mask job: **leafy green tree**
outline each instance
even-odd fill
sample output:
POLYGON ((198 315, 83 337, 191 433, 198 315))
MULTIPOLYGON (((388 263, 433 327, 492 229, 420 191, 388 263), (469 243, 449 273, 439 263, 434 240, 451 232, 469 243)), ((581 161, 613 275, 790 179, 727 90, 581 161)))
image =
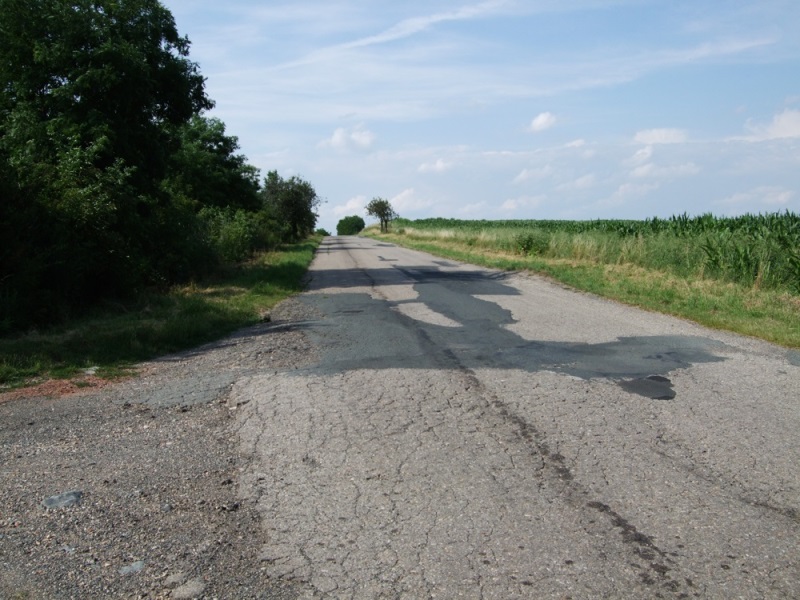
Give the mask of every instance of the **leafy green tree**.
POLYGON ((384 233, 388 232, 391 221, 399 217, 388 200, 379 197, 375 197, 370 201, 366 207, 366 211, 368 215, 379 219, 381 232, 384 233))
POLYGON ((262 194, 264 210, 286 227, 286 241, 297 240, 307 237, 314 231, 318 214, 315 212, 321 201, 312 185, 301 178, 294 176, 288 179, 284 179, 278 175, 277 171, 270 171, 265 179, 262 194))
POLYGON ((214 105, 205 95, 203 78, 188 57, 189 41, 178 34, 172 14, 156 0, 0 0, 0 157, 3 163, 4 206, 0 218, 13 214, 14 234, 3 239, 4 250, 0 255, 0 298, 16 298, 17 305, 27 306, 30 319, 39 320, 60 311, 98 297, 127 292, 142 285, 166 282, 190 274, 202 245, 193 213, 179 204, 161 187, 173 152, 182 145, 176 132, 194 116, 214 105), (30 243, 21 238, 34 230, 30 243))
MULTIPOLYGON (((77 148, 93 148, 89 159, 101 170, 122 159, 126 167, 135 167, 134 179, 140 188, 147 189, 165 173, 168 154, 174 145, 166 125, 185 123, 194 115, 213 106, 204 91, 204 80, 195 64, 188 60, 189 40, 179 35, 172 15, 158 0, 76 0, 69 2, 46 0, 0 0, 0 27, 4 38, 0 48, 0 74, 8 111, 2 131, 13 162, 25 167, 56 164, 62 153, 77 148)), ((33 169, 32 177, 45 176, 41 169, 33 169)))
POLYGON ((365 222, 360 216, 354 215, 356 216, 349 216, 342 219, 337 223, 337 235, 356 235, 365 228, 365 222))
POLYGON ((261 208, 259 177, 259 170, 248 164, 245 156, 237 153, 239 146, 237 137, 225 135, 225 124, 218 119, 196 115, 187 123, 178 128, 180 146, 170 157, 169 173, 164 186, 172 195, 180 195, 191 203, 197 210, 208 206, 241 208, 252 212, 261 208))

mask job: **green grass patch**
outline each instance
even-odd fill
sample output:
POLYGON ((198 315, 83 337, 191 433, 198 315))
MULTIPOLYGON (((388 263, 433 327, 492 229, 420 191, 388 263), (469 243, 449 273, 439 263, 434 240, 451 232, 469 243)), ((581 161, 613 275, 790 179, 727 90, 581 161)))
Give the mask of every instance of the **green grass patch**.
POLYGON ((645 309, 681 317, 709 327, 755 337, 790 348, 800 348, 800 296, 786 291, 766 289, 703 277, 702 273, 693 275, 646 267, 616 258, 612 264, 603 263, 595 254, 581 258, 556 258, 518 254, 511 248, 503 250, 489 242, 446 235, 418 237, 404 233, 379 234, 376 230, 368 229, 363 233, 374 238, 460 261, 508 271, 529 271, 546 276, 575 288, 645 309))
POLYGON ((259 322, 267 312, 279 302, 303 290, 304 277, 320 239, 316 237, 305 242, 286 246, 277 251, 262 254, 247 262, 227 267, 209 280, 175 288, 166 294, 150 294, 127 306, 119 305, 86 318, 54 328, 0 339, 0 386, 7 388, 22 385, 36 378, 51 377, 70 377, 91 367, 99 367, 97 374, 103 377, 113 377, 129 372, 129 367, 137 362, 162 355, 187 349, 218 339, 236 330, 259 322))

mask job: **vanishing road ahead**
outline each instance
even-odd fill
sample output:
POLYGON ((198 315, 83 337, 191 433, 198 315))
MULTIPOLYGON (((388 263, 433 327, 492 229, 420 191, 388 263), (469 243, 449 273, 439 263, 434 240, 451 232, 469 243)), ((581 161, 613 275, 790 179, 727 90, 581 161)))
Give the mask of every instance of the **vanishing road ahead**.
POLYGON ((491 271, 357 237, 326 238, 311 269, 309 290, 299 298, 310 317, 298 325, 317 347, 318 358, 308 367, 248 377, 235 384, 231 397, 241 399, 241 439, 254 464, 243 480, 255 497, 270 538, 262 556, 272 577, 299 581, 309 598, 800 598, 800 353, 574 292, 537 277, 491 271))

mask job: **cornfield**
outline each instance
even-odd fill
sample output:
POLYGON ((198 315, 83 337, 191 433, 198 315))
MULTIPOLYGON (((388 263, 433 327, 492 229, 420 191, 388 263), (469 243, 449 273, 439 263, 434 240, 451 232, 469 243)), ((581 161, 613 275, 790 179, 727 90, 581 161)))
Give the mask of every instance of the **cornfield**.
POLYGON ((759 288, 781 290, 800 295, 800 215, 787 211, 783 213, 719 217, 708 214, 691 217, 685 214, 664 219, 568 221, 552 220, 463 220, 436 218, 415 220, 399 219, 394 223, 396 232, 419 239, 444 238, 471 246, 514 252, 521 255, 587 260, 603 263, 632 263, 643 267, 666 270, 685 277, 713 278, 759 288))

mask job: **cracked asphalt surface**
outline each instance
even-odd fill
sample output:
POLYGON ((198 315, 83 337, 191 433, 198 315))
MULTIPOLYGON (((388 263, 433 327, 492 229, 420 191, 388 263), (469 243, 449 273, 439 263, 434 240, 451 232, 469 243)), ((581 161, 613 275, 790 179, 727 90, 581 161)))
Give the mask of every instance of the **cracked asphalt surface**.
POLYGON ((248 459, 238 490, 260 513, 267 540, 259 555, 271 578, 290 583, 302 598, 800 598, 800 368, 796 352, 567 290, 539 277, 499 273, 356 237, 326 238, 311 269, 309 291, 299 298, 308 317, 292 326, 312 341, 320 355, 305 367, 247 374, 233 381, 227 404, 238 407, 236 425, 241 451, 248 459))

